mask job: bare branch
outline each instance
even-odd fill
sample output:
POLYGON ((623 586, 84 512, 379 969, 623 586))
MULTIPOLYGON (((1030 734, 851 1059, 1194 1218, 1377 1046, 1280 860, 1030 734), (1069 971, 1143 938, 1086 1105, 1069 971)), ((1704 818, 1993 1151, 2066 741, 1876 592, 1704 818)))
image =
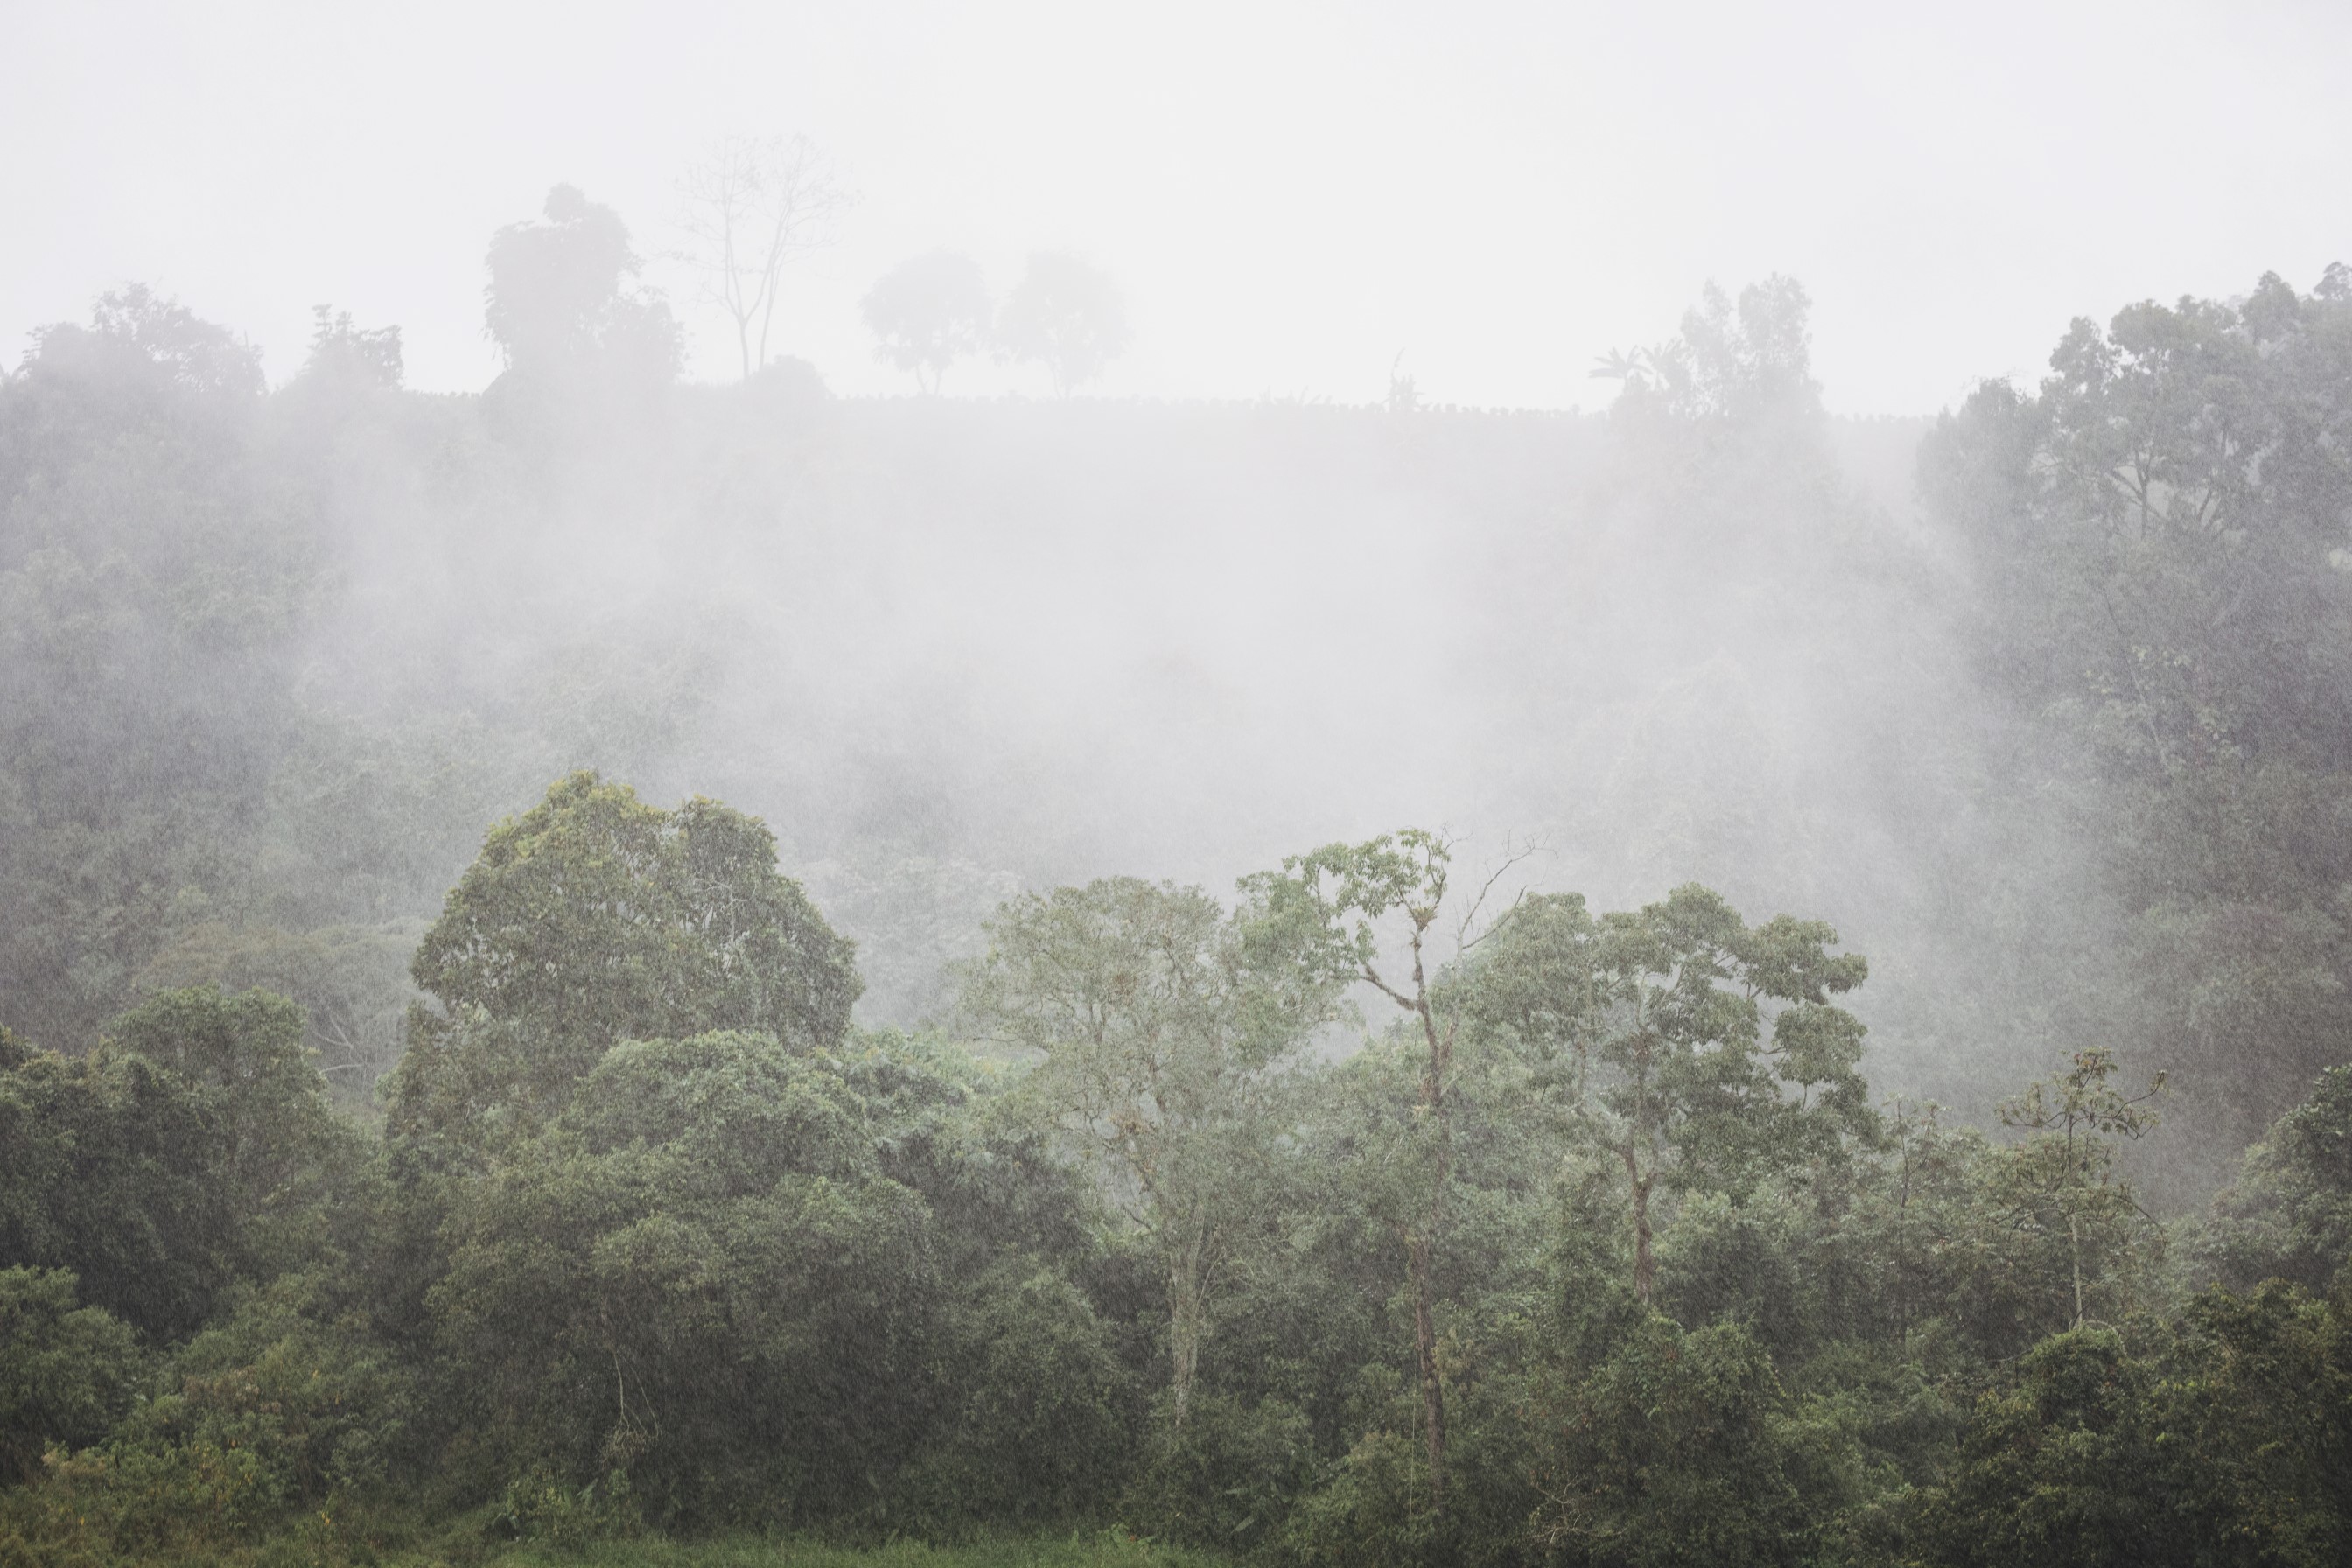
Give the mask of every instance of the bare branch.
POLYGON ((742 374, 746 376, 767 363, 770 334, 783 268, 792 259, 833 240, 833 227, 856 201, 820 151, 805 135, 787 137, 725 136, 677 184, 687 206, 677 225, 693 243, 677 256, 702 270, 702 296, 726 312, 736 327, 742 374))
MULTIPOLYGON (((1515 868, 1539 853, 1549 853, 1549 847, 1533 835, 1515 848, 1507 835, 1504 857, 1486 879, 1455 925, 1455 950, 1457 961, 1496 927, 1499 921, 1490 923, 1474 938, 1468 934, 1476 923, 1478 915, 1498 882, 1515 868)), ((1513 900, 1513 909, 1528 895, 1523 888, 1513 900)))

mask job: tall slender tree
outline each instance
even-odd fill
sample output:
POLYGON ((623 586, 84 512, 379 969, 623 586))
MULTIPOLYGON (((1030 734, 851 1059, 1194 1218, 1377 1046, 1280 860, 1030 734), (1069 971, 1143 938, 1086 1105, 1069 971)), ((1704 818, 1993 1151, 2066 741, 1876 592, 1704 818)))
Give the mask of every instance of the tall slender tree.
POLYGON ((735 328, 742 375, 748 377, 768 363, 771 332, 784 269, 792 260, 831 241, 835 226, 856 201, 822 152, 805 135, 760 137, 734 134, 721 138, 678 184, 687 206, 679 224, 691 241, 683 257, 701 270, 704 297, 726 313, 735 328))
MULTIPOLYGON (((1423 1048, 1407 1164, 1419 1175, 1419 1193, 1390 1222, 1405 1257, 1413 1310, 1416 1364, 1423 1407, 1423 1435, 1432 1500, 1442 1506, 1445 1493, 1447 1452, 1445 1396, 1438 1353, 1436 1260, 1454 1167, 1449 1081, 1462 1012, 1457 1001, 1437 991, 1431 943, 1448 893, 1452 847, 1444 837, 1425 830, 1407 829, 1355 845, 1335 844, 1285 860, 1280 870, 1244 880, 1262 931, 1275 933, 1303 955, 1309 973, 1367 984, 1406 1015, 1423 1048), (1381 951, 1385 921, 1402 916, 1402 963, 1393 965, 1381 951)), ((1467 931, 1478 910, 1476 900, 1459 923, 1457 938, 1467 931)))
POLYGON ((1033 1100, 1097 1172, 1107 1194, 1153 1250, 1166 1282, 1170 1323, 1171 1424, 1183 1426, 1219 1284, 1253 1232, 1266 1217, 1262 1199, 1282 1121, 1279 1110, 1287 1073, 1313 1029, 1328 1015, 1331 989, 1262 941, 1255 942, 1203 891, 1123 877, 1012 900, 990 924, 991 950, 972 969, 964 1001, 968 1017, 992 1037, 1039 1055, 1027 1088, 1033 1100))

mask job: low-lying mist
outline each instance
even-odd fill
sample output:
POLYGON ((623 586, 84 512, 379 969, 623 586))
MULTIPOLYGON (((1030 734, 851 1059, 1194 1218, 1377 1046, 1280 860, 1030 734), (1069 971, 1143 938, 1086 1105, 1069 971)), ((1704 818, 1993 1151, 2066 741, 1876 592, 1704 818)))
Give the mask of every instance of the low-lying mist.
POLYGON ((68 1040, 145 988, 202 977, 279 984, 338 1018, 316 1042, 363 1083, 398 1050, 399 956, 491 825, 572 769, 597 769, 656 802, 708 795, 763 816, 824 910, 860 944, 865 1021, 913 1026, 948 1017, 954 963, 980 951, 982 922, 1008 894, 1121 872, 1223 889, 1292 853, 1410 824, 1444 829, 1474 870, 1532 847, 1500 889, 1574 889, 1612 909, 1703 881, 1750 913, 1828 919, 1873 967, 1862 995, 1874 1083, 1978 1113, 2072 1043, 2112 1037, 2120 907, 2084 834, 2100 809, 2053 763, 2034 708, 1988 684, 1983 537, 1920 504, 1915 458, 1929 422, 1829 418, 1807 367, 1803 291, 1781 279, 1705 300, 1658 349, 1614 362, 1602 415, 1318 404, 835 398, 809 367, 787 359, 730 385, 680 384, 642 342, 653 308, 615 298, 574 322, 514 330, 508 373, 478 397, 402 392, 396 337, 323 312, 310 365, 268 394, 235 337, 142 291, 108 297, 91 325, 45 332, 6 390, 7 578, 17 651, 9 881, 33 916, 7 944, 10 1023, 68 1040))

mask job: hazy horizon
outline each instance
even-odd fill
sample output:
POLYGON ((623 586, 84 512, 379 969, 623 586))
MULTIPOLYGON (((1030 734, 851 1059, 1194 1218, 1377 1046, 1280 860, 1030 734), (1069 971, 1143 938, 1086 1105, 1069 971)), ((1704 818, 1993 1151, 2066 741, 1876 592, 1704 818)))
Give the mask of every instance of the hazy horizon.
MULTIPOLYGON (((1587 378, 1596 354, 1663 339, 1704 284, 1794 275, 1814 297, 1814 366, 1833 413, 1933 414, 1988 375, 2035 380, 2068 320, 2148 297, 2241 295, 2269 269, 2305 289, 2342 248, 2332 161, 2352 140, 2352 100, 2332 85, 2352 28, 2344 9, 2284 2, 2258 6, 2005 5, 1914 20, 1817 3, 1769 19, 1737 8, 1530 7, 1213 7, 1160 19, 1059 5, 603 7, 558 32, 521 7, 404 7, 397 14, 262 5, 184 17, 168 7, 0 7, 0 132, 16 153, 1 163, 0 356, 13 363, 38 325, 83 318, 95 294, 145 281, 258 343, 273 383, 297 370, 320 302, 403 331, 412 388, 478 391, 499 366, 481 325, 482 253, 494 229, 534 216, 549 187, 568 181, 619 212, 688 329, 689 376, 732 376, 730 336, 677 260, 677 178, 720 133, 806 133, 861 195, 838 240, 789 272, 775 344, 850 395, 912 389, 871 353, 856 301, 897 261, 940 245, 969 251, 1002 291, 1032 248, 1069 248, 1104 266, 1127 293, 1136 341, 1096 389, 1108 395, 1380 399, 1398 357, 1425 399, 1475 406, 1598 407, 1611 390, 1587 378)), ((1034 372, 981 363, 954 372, 949 394, 1045 390, 1034 372)))

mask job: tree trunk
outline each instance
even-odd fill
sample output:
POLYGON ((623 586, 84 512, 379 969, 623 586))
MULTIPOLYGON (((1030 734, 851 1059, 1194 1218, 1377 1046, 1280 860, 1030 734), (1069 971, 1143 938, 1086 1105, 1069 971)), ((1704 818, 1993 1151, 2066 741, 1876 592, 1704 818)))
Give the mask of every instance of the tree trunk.
POLYGON ((1407 1248, 1415 1293, 1416 1340, 1424 1405, 1425 1431, 1433 1508, 1443 1508, 1446 1478, 1446 1428, 1443 1385, 1437 1363, 1433 1311, 1433 1253, 1442 1231, 1453 1165, 1449 1108, 1445 1095, 1445 1074, 1450 1066, 1453 1040, 1451 1026, 1441 1033, 1430 1005, 1421 951, 1421 931, 1416 928, 1412 946, 1416 1010, 1423 1027, 1429 1056, 1420 1096, 1434 1120, 1438 1151, 1427 1222, 1407 1248))
POLYGON ((1172 1426, 1181 1429, 1185 1421, 1207 1319, 1204 1280, 1198 1238, 1188 1238, 1171 1258, 1169 1280, 1171 1316, 1171 1386, 1172 1426))
POLYGON ((1655 1268, 1653 1248, 1653 1233, 1648 1203, 1653 1178, 1641 1175, 1633 1146, 1629 1143, 1622 1152, 1629 1180, 1635 1243, 1633 1282, 1637 1299, 1645 1309, 1651 1303, 1655 1268))
POLYGON ((1430 1237, 1425 1235, 1412 1237, 1408 1244, 1408 1259, 1414 1296, 1416 1342, 1424 1406, 1425 1432, 1433 1505, 1443 1505, 1446 1476, 1446 1434, 1444 1398, 1436 1356, 1430 1237))
POLYGON ((2079 1330, 2084 1321, 2079 1215, 2070 1214, 2069 1222, 2074 1310, 2073 1327, 2079 1330))

